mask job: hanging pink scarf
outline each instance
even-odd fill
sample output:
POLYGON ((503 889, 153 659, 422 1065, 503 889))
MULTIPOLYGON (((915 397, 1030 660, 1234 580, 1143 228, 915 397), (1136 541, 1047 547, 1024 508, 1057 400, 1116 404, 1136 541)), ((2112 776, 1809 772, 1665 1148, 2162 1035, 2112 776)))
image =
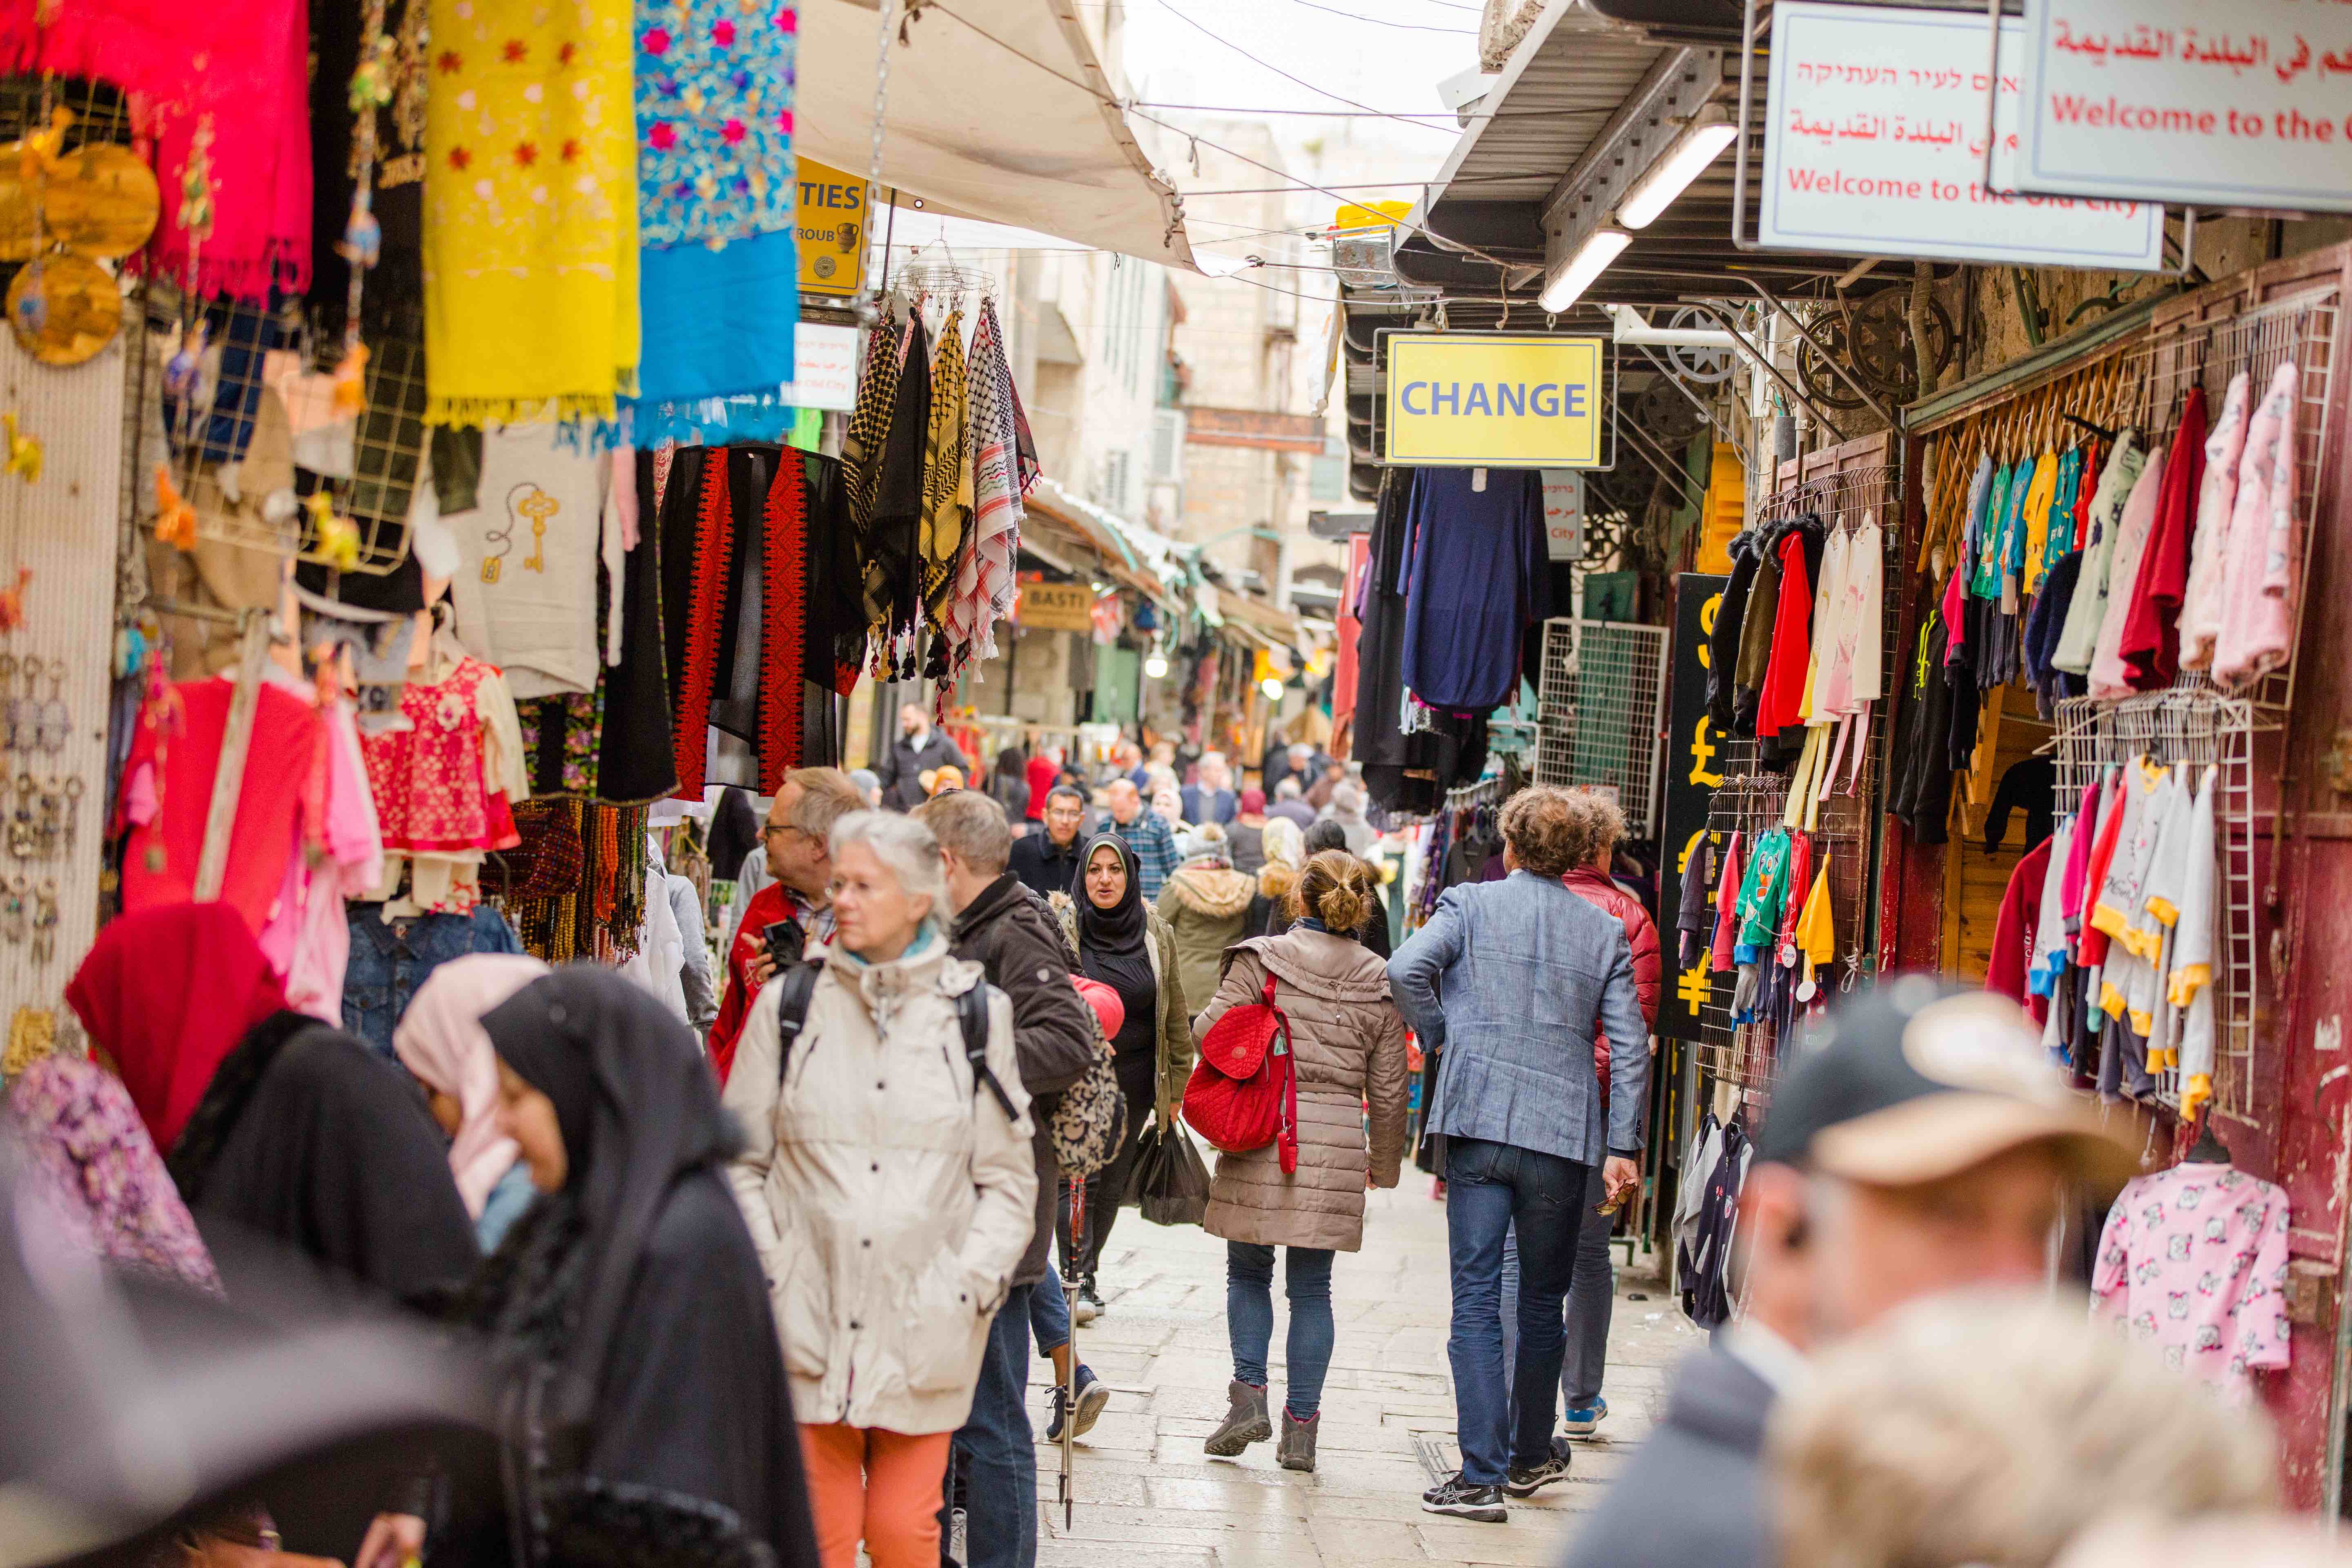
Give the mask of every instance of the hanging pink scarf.
POLYGON ((298 0, 226 0, 194 5, 184 0, 0 0, 0 69, 95 77, 118 85, 131 96, 134 129, 154 162, 162 189, 162 214, 147 262, 153 271, 184 285, 189 279, 191 238, 178 222, 182 176, 202 126, 208 124, 215 211, 212 232, 195 249, 197 292, 263 301, 273 287, 295 292, 307 288, 310 274, 311 175, 307 99, 308 11, 298 0))

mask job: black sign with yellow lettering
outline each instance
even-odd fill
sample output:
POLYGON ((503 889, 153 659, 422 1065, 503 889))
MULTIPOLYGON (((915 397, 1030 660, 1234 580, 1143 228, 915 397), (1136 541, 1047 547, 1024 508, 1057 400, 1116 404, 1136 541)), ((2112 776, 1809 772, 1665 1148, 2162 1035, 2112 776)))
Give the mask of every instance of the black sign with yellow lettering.
POLYGON ((1675 924, 1683 877, 1691 855, 1700 851, 1706 838, 1713 791, 1721 782, 1722 750, 1706 717, 1709 639, 1727 577, 1685 573, 1678 576, 1669 700, 1670 732, 1667 754, 1658 922, 1666 977, 1654 1031, 1661 1037, 1693 1041, 1700 1039, 1700 1009, 1708 997, 1707 955, 1702 948, 1691 971, 1682 969, 1675 924))

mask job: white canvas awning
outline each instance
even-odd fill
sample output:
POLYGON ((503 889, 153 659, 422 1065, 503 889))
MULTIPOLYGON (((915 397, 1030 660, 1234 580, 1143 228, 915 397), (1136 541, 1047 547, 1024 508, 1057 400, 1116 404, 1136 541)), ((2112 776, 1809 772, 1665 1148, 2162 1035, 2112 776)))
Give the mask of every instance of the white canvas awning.
MULTIPOLYGON (((1068 0, 939 0, 899 25, 907 42, 893 41, 884 121, 883 184, 924 197, 926 209, 1011 225, 1174 267, 1197 269, 1182 224, 1180 196, 1154 170, 1112 100, 1116 96, 1068 0)), ((869 168, 879 11, 851 0, 800 0, 794 144, 811 157, 856 175, 869 168)))

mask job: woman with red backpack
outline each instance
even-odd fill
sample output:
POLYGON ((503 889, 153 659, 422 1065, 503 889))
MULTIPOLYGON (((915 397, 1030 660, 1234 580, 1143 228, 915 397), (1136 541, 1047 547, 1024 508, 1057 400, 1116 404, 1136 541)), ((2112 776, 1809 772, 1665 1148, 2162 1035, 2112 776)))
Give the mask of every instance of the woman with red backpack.
POLYGON ((1228 949, 1220 988, 1194 1025, 1202 1040, 1230 1009, 1270 1005, 1281 1014, 1275 1050, 1286 1053, 1295 1079, 1296 1107, 1284 1135, 1260 1148, 1220 1153, 1203 1225, 1228 1243, 1228 1326, 1234 1363, 1228 1415, 1203 1445, 1212 1456, 1232 1457, 1275 1435, 1269 1417, 1267 1360, 1273 1321, 1271 1288, 1276 1246, 1286 1249, 1287 1384, 1276 1458, 1286 1469, 1315 1469, 1320 1393, 1335 1338, 1329 1292, 1333 1253, 1360 1248, 1366 1189, 1396 1185, 1404 1148, 1408 1075, 1404 1024, 1390 999, 1384 964, 1353 935, 1364 924, 1374 895, 1364 863, 1343 851, 1326 851, 1308 859, 1290 897, 1297 923, 1282 935, 1251 939, 1228 949))

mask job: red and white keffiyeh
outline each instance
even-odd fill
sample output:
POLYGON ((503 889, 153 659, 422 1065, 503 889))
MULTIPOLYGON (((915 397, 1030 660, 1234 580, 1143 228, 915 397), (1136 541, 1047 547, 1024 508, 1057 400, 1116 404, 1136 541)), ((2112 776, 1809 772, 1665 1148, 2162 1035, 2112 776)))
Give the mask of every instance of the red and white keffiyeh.
POLYGON ((971 453, 974 507, 971 546, 962 552, 944 618, 955 665, 994 657, 993 625, 1009 612, 1015 593, 1014 567, 1024 511, 1017 467, 1014 390, 1002 330, 992 301, 982 301, 969 355, 967 437, 971 453))

